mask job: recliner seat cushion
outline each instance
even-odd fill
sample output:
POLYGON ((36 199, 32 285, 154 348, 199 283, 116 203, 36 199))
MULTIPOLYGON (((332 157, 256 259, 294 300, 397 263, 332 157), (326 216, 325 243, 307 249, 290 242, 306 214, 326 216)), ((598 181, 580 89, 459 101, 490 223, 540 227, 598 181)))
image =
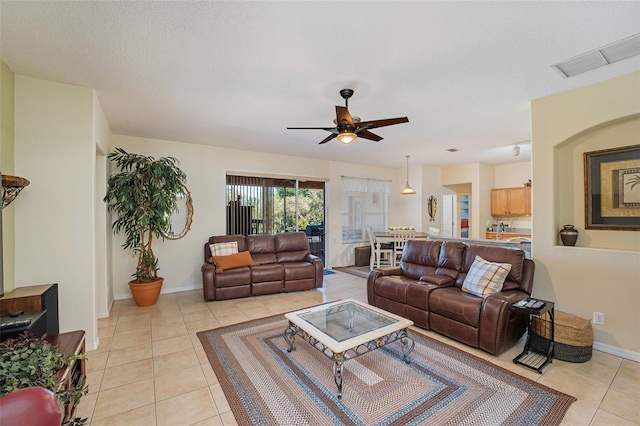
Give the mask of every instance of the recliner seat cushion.
POLYGON ((407 290, 410 282, 416 282, 416 281, 402 275, 397 276, 382 276, 377 279, 373 286, 375 295, 396 302, 407 303, 407 290))
POLYGON ((289 233, 277 234, 273 237, 274 241, 277 263, 290 262, 300 262, 305 261, 307 256, 310 252, 308 240, 306 234, 303 232, 293 232, 289 233))
POLYGON ((216 287, 218 288, 240 286, 247 286, 251 284, 251 272, 249 267, 241 267, 243 268, 232 269, 224 271, 220 273, 216 273, 216 287))
POLYGON ((247 247, 255 261, 260 264, 275 263, 277 262, 274 240, 273 236, 265 234, 260 234, 256 235, 248 235, 246 238, 246 243, 247 247))
POLYGON ((251 266, 252 283, 257 283, 275 281, 280 281, 284 280, 284 267, 280 264, 274 263, 272 264, 267 264, 261 265, 251 266))
POLYGON ((207 244, 205 244, 204 254, 204 258, 206 262, 212 263, 210 259, 212 257, 211 246, 213 244, 232 242, 236 242, 238 252, 246 251, 245 237, 242 235, 224 235, 222 236, 214 236, 210 237, 207 244))
POLYGON ((281 264, 284 268, 284 277, 286 281, 288 281, 313 278, 315 273, 315 269, 313 264, 308 262, 289 262, 281 264))
MULTIPOLYGON (((523 272, 525 255, 522 250, 502 247, 475 245, 473 244, 468 246, 465 254, 461 272, 468 273, 477 255, 490 262, 503 263, 507 263, 512 265, 511 269, 507 277, 503 290, 518 289, 523 277, 523 272)), ((460 286, 463 282, 459 280, 460 286)))
POLYGON ((429 299, 428 304, 430 312, 435 313, 452 320, 477 328, 479 327, 483 298, 467 293, 462 292, 458 287, 448 287, 446 288, 439 288, 432 291, 429 295, 429 299))

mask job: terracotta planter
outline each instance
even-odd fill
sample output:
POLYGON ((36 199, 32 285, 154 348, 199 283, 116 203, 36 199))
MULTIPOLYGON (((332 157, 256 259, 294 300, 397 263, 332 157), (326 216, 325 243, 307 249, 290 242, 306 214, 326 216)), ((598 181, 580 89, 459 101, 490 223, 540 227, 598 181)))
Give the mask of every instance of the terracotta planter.
POLYGON ((164 278, 158 278, 157 281, 149 283, 141 283, 129 282, 130 289, 137 306, 141 306, 141 307, 154 305, 158 300, 164 280, 164 278))

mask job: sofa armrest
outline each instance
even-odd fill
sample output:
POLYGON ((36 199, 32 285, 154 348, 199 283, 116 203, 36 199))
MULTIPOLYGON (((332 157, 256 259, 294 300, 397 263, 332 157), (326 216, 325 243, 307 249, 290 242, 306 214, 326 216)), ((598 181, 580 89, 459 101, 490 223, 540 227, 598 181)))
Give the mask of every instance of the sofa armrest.
POLYGON ((509 290, 507 291, 503 291, 490 295, 489 298, 498 299, 507 303, 511 306, 521 300, 529 298, 529 295, 525 291, 519 290, 509 290))
POLYGON ((402 269, 398 266, 395 267, 387 267, 377 268, 373 271, 371 272, 379 271, 381 276, 402 275, 402 269))
POLYGON ((448 276, 447 276, 435 274, 431 275, 427 275, 420 277, 420 281, 429 283, 434 284, 439 286, 443 286, 450 285, 454 283, 454 279, 448 276))
POLYGON ((305 261, 312 263, 314 267, 315 273, 315 283, 314 288, 319 288, 323 287, 324 270, 324 266, 321 258, 315 255, 311 254, 307 254, 305 257, 305 261))
POLYGON ((215 274, 216 264, 205 262, 201 268, 203 279, 203 294, 205 301, 210 301, 215 300, 215 274))
POLYGON ((402 271, 400 267, 385 267, 383 268, 376 268, 370 272, 367 278, 367 295, 369 304, 374 304, 374 299, 375 297, 373 288, 375 282, 379 277, 384 276, 389 276, 396 275, 394 276, 402 275, 402 271))
POLYGON ((512 305, 518 301, 527 298, 528 294, 521 290, 509 290, 490 295, 484 301, 482 307, 479 344, 480 348, 490 353, 495 354, 501 353, 517 342, 525 331, 528 318, 527 314, 514 310, 512 305))

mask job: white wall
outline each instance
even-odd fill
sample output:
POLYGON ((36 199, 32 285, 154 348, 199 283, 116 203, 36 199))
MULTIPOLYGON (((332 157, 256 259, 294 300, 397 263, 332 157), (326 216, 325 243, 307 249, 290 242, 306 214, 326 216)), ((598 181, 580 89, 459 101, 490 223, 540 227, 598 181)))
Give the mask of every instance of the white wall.
POLYGON ((409 183, 416 192, 414 195, 402 195, 401 191, 405 186, 407 182, 407 166, 394 170, 394 180, 389 197, 389 226, 394 226, 413 227, 418 230, 422 230, 422 217, 424 192, 423 185, 423 170, 422 166, 409 166, 409 183))
POLYGON ((523 162, 504 164, 494 166, 494 187, 499 188, 520 187, 531 178, 531 162, 528 161, 523 162))
POLYGON ((417 229, 427 232, 430 227, 439 228, 442 232, 442 200, 443 188, 440 183, 440 168, 427 166, 421 166, 422 172, 421 192, 417 193, 420 195, 420 204, 417 209, 421 215, 421 225, 417 229), (431 222, 428 212, 427 205, 427 200, 432 194, 437 200, 438 204, 436 210, 435 221, 431 222))
POLYGON ((95 305, 94 207, 95 147, 93 136, 93 91, 90 89, 15 75, 15 173, 30 180, 31 184, 22 192, 16 205, 15 234, 15 265, 16 287, 20 287, 58 282, 60 325, 61 332, 82 329, 86 331, 87 349, 94 349, 97 343, 95 305))
POLYGON ((470 230, 469 238, 476 239, 480 239, 485 238, 486 222, 491 219, 490 212, 490 199, 491 190, 494 186, 494 167, 490 165, 482 163, 470 163, 470 164, 450 166, 441 169, 441 184, 445 187, 454 190, 457 185, 471 184, 471 201, 469 218, 470 230))
MULTIPOLYGON (((287 176, 327 179, 325 198, 327 206, 337 206, 328 210, 326 215, 327 235, 326 267, 350 265, 354 263, 354 246, 363 244, 341 244, 341 176, 349 176, 393 180, 392 185, 398 192, 405 182, 397 180, 398 170, 304 158, 243 151, 177 142, 156 140, 117 135, 113 135, 113 145, 131 152, 157 157, 174 156, 180 161, 180 166, 187 176, 187 185, 192 194, 194 205, 194 217, 190 232, 182 239, 173 241, 167 240, 154 245, 154 251, 160 262, 159 274, 165 278, 163 292, 171 292, 189 289, 201 289, 202 281, 200 269, 203 262, 203 247, 209 236, 225 234, 226 230, 225 187, 227 171, 273 174, 287 176)), ((128 283, 135 268, 133 254, 120 248, 124 237, 114 236, 112 249, 114 298, 130 298, 128 283)), ((418 212, 415 224, 419 227, 421 217, 418 212)), ((402 203, 405 199, 399 199, 393 203, 402 203)))
MULTIPOLYGON (((495 188, 499 188, 520 187, 531 178, 532 174, 530 161, 523 162, 498 165, 494 166, 495 174, 495 188)), ((507 222, 510 227, 530 230, 532 227, 532 220, 531 216, 521 216, 517 217, 510 217, 507 222)))
POLYGON ((605 326, 594 325, 596 348, 640 362, 640 231, 605 231, 584 229, 583 190, 584 186, 582 153, 598 146, 637 144, 640 131, 640 71, 600 83, 541 99, 532 101, 533 229, 533 256, 536 266, 533 294, 541 298, 555 301, 557 309, 590 319, 594 311, 603 312, 605 316, 605 326), (558 231, 567 221, 572 221, 580 233, 576 247, 563 247, 559 241, 558 231), (606 248, 591 245, 595 240, 610 247, 606 248))
POLYGON ((106 155, 111 150, 111 130, 97 97, 94 91, 93 108, 93 136, 96 147, 95 170, 95 249, 95 280, 96 284, 95 305, 98 318, 108 318, 113 301, 113 293, 111 275, 111 252, 110 219, 103 199, 106 193, 108 174, 108 167, 106 155))
MULTIPOLYGON (((14 175, 14 74, 4 62, 0 60, 0 173, 7 175, 14 175)), ((2 269, 5 294, 9 292, 15 288, 15 261, 14 257, 15 249, 15 204, 13 203, 2 209, 2 254, 3 258, 2 269)))

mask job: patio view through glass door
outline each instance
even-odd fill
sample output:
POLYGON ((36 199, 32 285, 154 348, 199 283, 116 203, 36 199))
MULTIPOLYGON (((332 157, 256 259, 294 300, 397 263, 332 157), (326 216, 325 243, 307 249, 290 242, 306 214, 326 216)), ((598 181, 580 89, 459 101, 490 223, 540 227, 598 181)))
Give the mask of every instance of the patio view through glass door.
POLYGON ((283 232, 304 231, 309 239, 311 252, 324 260, 324 222, 325 200, 324 182, 303 180, 260 177, 227 175, 226 195, 227 223, 227 234, 275 234, 283 232))

